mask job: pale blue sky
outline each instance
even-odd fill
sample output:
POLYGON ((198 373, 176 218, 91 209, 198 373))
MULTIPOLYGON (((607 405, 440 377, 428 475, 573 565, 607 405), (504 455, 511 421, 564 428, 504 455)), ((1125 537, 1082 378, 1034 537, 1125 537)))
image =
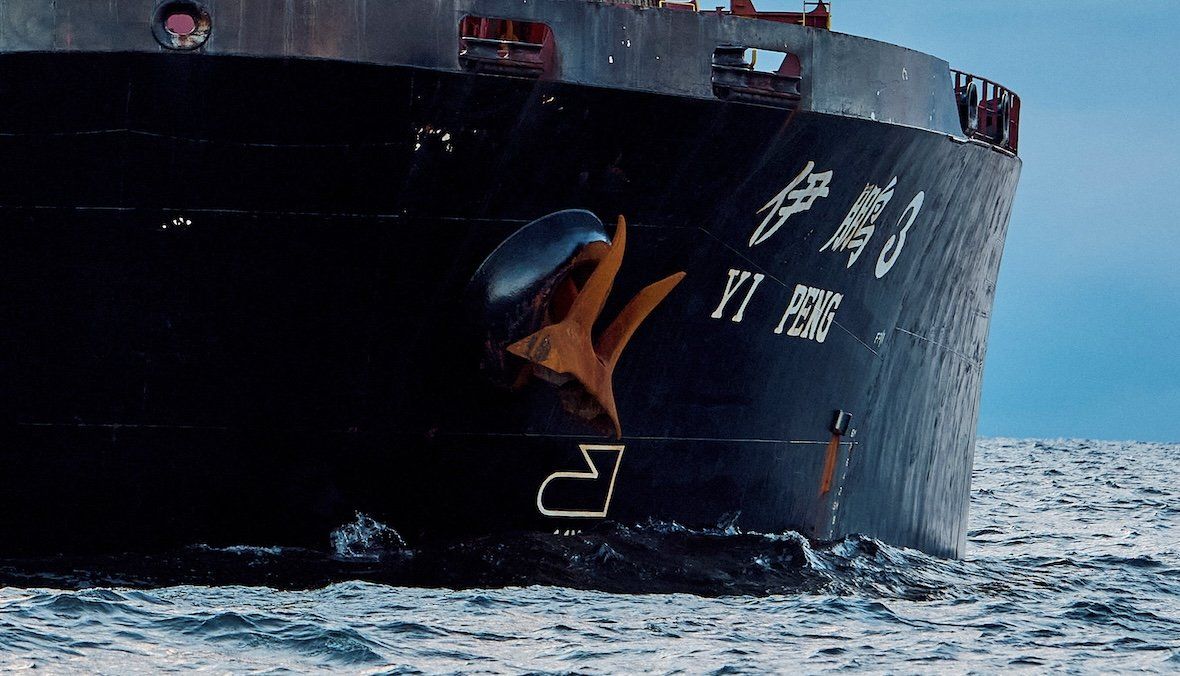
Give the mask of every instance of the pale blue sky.
MULTIPOLYGON (((833 29, 898 44, 945 58, 954 67, 1002 82, 1022 96, 1021 153, 1024 164, 999 280, 985 372, 980 434, 991 435, 1180 441, 1180 162, 1180 0, 1090 1, 1038 0, 835 0, 833 29)), ((793 0, 755 0, 760 9, 791 9, 802 4, 793 0)))

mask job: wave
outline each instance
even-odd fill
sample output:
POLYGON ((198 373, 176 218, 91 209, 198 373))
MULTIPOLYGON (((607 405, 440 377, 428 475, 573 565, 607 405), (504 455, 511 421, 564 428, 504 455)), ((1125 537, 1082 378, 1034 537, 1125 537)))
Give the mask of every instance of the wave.
POLYGON ((705 596, 782 594, 804 592, 845 593, 854 591, 916 599, 939 597, 961 573, 962 562, 945 561, 858 535, 827 543, 814 542, 795 532, 772 534, 742 532, 729 524, 710 529, 691 529, 670 521, 629 525, 606 523, 572 534, 523 532, 495 534, 441 544, 412 547, 391 527, 367 515, 360 514, 330 534, 331 550, 319 551, 296 548, 197 545, 166 554, 5 561, 0 564, 0 582, 12 585, 77 588, 99 586, 152 587, 183 584, 264 586, 301 590, 354 579, 394 585, 457 588, 493 588, 548 585, 613 592, 686 592, 705 596))

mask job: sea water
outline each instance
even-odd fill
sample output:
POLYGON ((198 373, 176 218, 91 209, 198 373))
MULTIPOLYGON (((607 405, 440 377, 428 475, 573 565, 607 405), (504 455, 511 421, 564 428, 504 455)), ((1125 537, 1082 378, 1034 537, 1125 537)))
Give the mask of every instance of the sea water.
POLYGON ((1131 671, 1180 672, 1180 445, 1083 441, 989 439, 978 443, 966 559, 952 562, 856 536, 833 543, 811 543, 796 534, 750 534, 721 523, 715 530, 691 531, 674 524, 636 524, 568 537, 541 536, 478 542, 440 554, 406 549, 393 529, 363 516, 334 534, 332 554, 257 547, 218 549, 194 547, 170 557, 2 562, 0 578, 11 585, 0 591, 0 668, 119 673, 194 669, 247 673, 338 671, 365 673, 470 672, 666 672, 717 673, 855 670, 888 672, 1131 671), (431 580, 462 589, 402 586, 431 580))

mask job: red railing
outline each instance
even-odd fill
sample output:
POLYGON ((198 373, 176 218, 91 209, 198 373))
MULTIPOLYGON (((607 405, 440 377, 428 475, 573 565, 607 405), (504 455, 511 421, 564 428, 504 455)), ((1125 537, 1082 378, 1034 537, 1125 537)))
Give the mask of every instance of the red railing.
POLYGON ((759 11, 755 8, 753 0, 730 0, 730 9, 728 13, 732 15, 773 21, 816 28, 831 29, 831 21, 830 0, 803 0, 803 12, 785 12, 759 11))
POLYGON ((981 139, 1015 153, 1018 148, 1020 109, 1020 97, 1013 92, 993 81, 964 72, 951 69, 955 82, 955 94, 962 128, 968 137, 981 139))

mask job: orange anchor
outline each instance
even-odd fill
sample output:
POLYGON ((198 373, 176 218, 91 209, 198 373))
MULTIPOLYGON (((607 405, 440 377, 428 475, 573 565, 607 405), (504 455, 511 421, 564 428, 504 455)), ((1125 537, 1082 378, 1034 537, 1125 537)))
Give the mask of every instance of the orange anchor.
MULTIPOLYGON (((507 350, 543 369, 542 377, 552 374, 574 380, 580 384, 598 412, 608 417, 616 437, 621 437, 621 427, 614 398, 612 376, 620 355, 637 328, 680 282, 686 273, 680 272, 648 286, 637 294, 602 333, 596 346, 593 341, 592 330, 604 307, 622 262, 626 243, 626 222, 620 215, 610 248, 589 277, 564 318, 510 345, 507 350)), ((582 405, 582 413, 593 419, 582 405)))

